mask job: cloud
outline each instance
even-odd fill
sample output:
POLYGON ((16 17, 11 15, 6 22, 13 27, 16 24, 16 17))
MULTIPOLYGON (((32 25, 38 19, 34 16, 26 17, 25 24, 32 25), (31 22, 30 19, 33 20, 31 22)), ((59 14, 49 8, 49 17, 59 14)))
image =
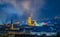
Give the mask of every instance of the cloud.
POLYGON ((36 17, 37 14, 38 16, 37 11, 38 10, 40 10, 41 13, 41 7, 42 9, 45 3, 45 1, 43 0, 0 0, 0 4, 2 4, 6 6, 2 7, 3 13, 5 13, 9 15, 10 16, 9 14, 16 14, 23 17, 24 16, 25 17, 29 17, 27 16, 31 15, 31 17, 36 17))

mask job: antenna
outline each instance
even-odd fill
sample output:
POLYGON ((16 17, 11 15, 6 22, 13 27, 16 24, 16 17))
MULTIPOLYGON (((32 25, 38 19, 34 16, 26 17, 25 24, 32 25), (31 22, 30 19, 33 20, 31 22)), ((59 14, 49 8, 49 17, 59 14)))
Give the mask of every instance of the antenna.
POLYGON ((11 20, 11 25, 13 22, 12 23, 13 19, 11 19, 11 20))

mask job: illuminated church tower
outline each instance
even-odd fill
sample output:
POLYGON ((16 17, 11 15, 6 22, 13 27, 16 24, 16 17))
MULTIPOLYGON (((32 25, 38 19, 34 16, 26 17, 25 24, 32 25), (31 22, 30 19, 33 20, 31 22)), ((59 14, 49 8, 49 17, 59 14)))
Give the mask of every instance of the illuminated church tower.
POLYGON ((30 27, 31 25, 32 19, 30 18, 32 17, 28 17, 27 22, 30 27))
POLYGON ((27 20, 27 24, 30 26, 33 26, 31 16, 29 16, 27 20))

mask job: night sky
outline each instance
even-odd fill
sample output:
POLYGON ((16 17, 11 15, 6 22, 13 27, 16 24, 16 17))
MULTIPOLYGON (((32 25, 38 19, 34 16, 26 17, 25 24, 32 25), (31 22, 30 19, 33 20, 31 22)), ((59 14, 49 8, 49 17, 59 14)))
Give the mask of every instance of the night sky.
POLYGON ((29 15, 30 17, 31 15, 32 19, 36 19, 37 20, 41 18, 45 18, 49 17, 47 18, 52 18, 56 16, 60 16, 60 0, 0 0, 0 24, 3 24, 9 21, 9 23, 11 19, 22 21, 20 20, 26 20, 29 15))

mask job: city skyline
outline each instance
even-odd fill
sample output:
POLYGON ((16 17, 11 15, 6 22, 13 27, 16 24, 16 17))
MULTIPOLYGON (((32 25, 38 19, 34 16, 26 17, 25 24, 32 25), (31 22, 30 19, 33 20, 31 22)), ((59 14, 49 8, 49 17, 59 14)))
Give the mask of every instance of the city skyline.
POLYGON ((60 18, 60 3, 59 5, 60 1, 59 3, 60 0, 0 0, 0 23, 7 21, 5 20, 10 21, 11 19, 25 20, 26 20, 31 13, 32 17, 31 15, 32 19, 39 20, 37 19, 44 18, 54 18, 55 16, 59 16, 60 18), (20 19, 18 19, 18 18, 19 18, 20 19))

